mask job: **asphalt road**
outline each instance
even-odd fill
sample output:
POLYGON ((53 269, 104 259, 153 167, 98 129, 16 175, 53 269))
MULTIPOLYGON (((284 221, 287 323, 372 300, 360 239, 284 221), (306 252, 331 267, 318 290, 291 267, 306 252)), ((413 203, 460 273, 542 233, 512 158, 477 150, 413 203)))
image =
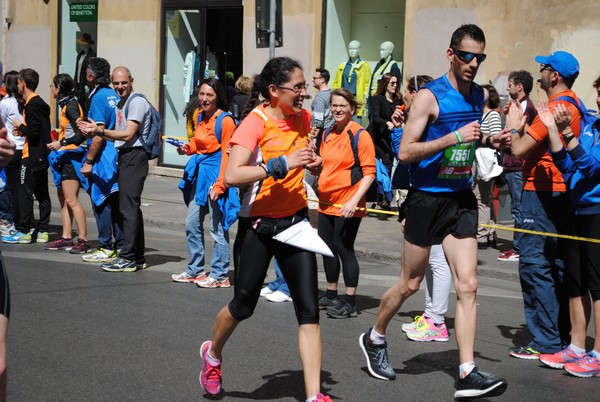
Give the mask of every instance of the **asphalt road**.
MULTIPOLYGON (((103 273, 97 265, 82 263, 79 257, 63 252, 46 252, 41 245, 2 245, 12 293, 12 309, 9 338, 9 401, 193 401, 205 398, 197 380, 201 363, 198 353, 199 345, 211 335, 214 316, 231 298, 233 289, 200 289, 193 285, 172 283, 169 275, 184 270, 187 255, 184 234, 179 231, 147 228, 148 261, 152 267, 139 273, 103 273)), ((322 315, 323 352, 322 389, 335 400, 354 401, 445 401, 453 399, 453 381, 457 373, 458 357, 454 334, 454 294, 451 299, 447 322, 451 333, 450 343, 416 343, 405 338, 399 327, 423 309, 422 291, 407 301, 388 329, 390 360, 397 373, 396 381, 387 382, 370 378, 358 341, 359 335, 372 325, 381 295, 398 275, 398 265, 381 262, 361 261, 361 280, 357 304, 360 313, 356 319, 334 320, 322 315)), ((504 395, 493 399, 501 401, 567 401, 593 400, 598 393, 598 379, 575 379, 562 371, 542 368, 538 362, 517 360, 508 356, 507 348, 528 342, 518 283, 513 279, 494 279, 483 276, 480 281, 476 362, 481 369, 506 378, 510 385, 504 395)), ((224 393, 216 400, 231 401, 303 401, 304 397, 302 374, 297 351, 297 328, 291 303, 276 304, 261 300, 253 317, 239 326, 224 351, 224 393)), ((496 253, 491 253, 480 263, 491 265, 496 253)), ((325 287, 324 275, 321 271, 321 289, 325 287)))

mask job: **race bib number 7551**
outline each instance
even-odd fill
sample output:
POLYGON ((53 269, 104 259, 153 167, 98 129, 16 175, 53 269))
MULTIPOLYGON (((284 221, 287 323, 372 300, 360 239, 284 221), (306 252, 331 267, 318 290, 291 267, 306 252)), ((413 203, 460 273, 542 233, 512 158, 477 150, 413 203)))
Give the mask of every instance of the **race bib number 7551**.
POLYGON ((458 180, 461 179, 468 179, 471 174, 475 151, 476 142, 470 142, 468 143, 458 144, 445 150, 441 168, 438 174, 438 178, 458 180))

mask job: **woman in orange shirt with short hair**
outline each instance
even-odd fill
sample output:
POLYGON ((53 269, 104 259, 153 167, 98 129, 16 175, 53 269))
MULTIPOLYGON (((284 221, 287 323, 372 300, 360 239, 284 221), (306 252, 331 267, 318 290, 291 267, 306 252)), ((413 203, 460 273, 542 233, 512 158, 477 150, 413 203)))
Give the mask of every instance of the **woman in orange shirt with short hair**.
POLYGON ((354 299, 359 276, 359 265, 354 252, 354 244, 361 221, 365 215, 366 193, 375 179, 376 171, 375 148, 371 137, 368 132, 351 119, 359 106, 353 94, 348 90, 341 88, 333 91, 331 95, 330 106, 335 122, 334 126, 326 131, 320 148, 320 154, 323 160, 323 169, 318 180, 319 198, 319 214, 318 227, 319 235, 332 250, 334 257, 323 256, 324 265, 327 281, 327 291, 319 300, 319 308, 328 310, 327 315, 332 318, 347 318, 355 315, 356 311, 354 299), (343 300, 337 299, 337 292, 340 269, 342 267, 346 291, 343 300))

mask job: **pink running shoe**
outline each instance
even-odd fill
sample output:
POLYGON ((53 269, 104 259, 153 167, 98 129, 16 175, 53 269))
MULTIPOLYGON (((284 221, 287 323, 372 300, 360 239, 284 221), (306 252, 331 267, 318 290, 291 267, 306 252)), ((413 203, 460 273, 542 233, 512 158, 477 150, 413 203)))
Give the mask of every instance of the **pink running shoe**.
POLYGON ((221 392, 222 383, 221 376, 222 378, 221 366, 220 362, 217 366, 212 366, 209 362, 208 351, 211 349, 212 343, 211 341, 206 341, 201 345, 200 354, 203 361, 202 368, 199 378, 200 383, 203 389, 210 395, 217 395, 221 392))
POLYGON ((433 321, 424 313, 420 315, 415 316, 413 322, 409 323, 402 324, 402 331, 406 333, 411 332, 416 332, 426 325, 433 325, 433 321))
POLYGON ((539 359, 543 364, 552 368, 562 369, 565 364, 574 362, 584 357, 586 355, 577 355, 569 346, 561 351, 551 354, 540 354, 539 359))
POLYGON ((328 396, 320 393, 316 395, 316 397, 315 402, 333 402, 333 400, 328 396))
POLYGON ((447 342, 449 339, 449 334, 445 322, 439 325, 431 324, 432 325, 427 324, 422 326, 414 332, 406 332, 406 336, 411 340, 419 342, 428 342, 432 341, 443 342, 447 342))
POLYGON ((574 362, 564 364, 564 370, 571 374, 575 376, 584 378, 593 376, 600 377, 600 360, 595 357, 590 353, 581 358, 574 362))

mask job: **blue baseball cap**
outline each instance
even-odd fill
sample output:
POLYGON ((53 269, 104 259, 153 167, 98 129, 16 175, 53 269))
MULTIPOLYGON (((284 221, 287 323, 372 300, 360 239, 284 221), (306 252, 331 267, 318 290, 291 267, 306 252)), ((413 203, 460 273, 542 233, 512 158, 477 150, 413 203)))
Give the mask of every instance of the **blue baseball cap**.
POLYGON ((557 51, 547 56, 535 56, 535 62, 548 65, 566 79, 576 79, 579 73, 579 62, 571 53, 563 51, 557 51))

